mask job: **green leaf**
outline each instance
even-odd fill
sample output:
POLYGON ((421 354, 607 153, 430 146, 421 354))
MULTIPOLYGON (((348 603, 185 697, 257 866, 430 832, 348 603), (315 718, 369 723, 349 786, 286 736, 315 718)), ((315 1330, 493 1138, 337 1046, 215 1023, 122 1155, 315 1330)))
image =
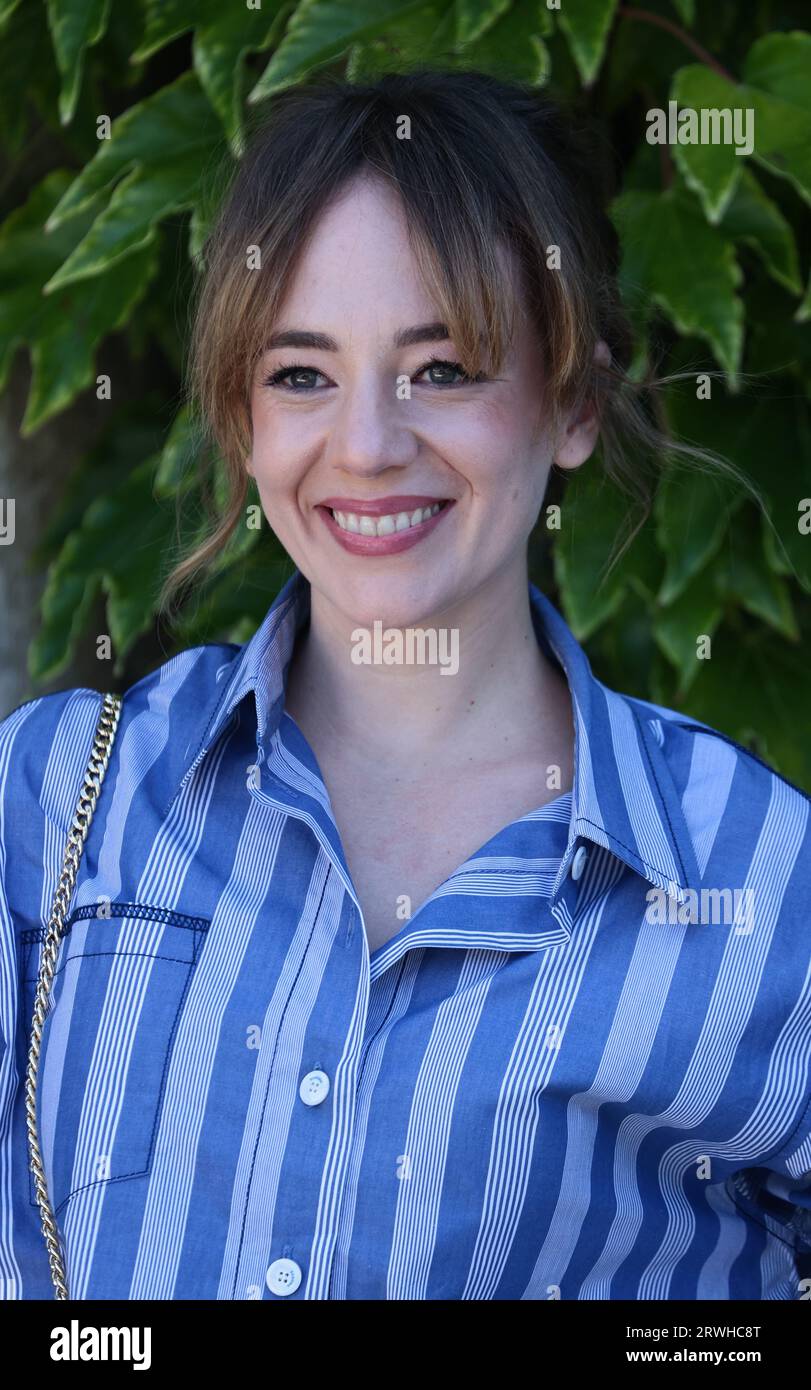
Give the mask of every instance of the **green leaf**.
POLYGON ((674 7, 685 25, 691 28, 695 21, 695 0, 673 0, 674 7))
POLYGON ((746 83, 763 90, 806 113, 811 112, 811 90, 809 86, 809 70, 811 63, 811 34, 803 31, 784 32, 775 31, 760 38, 754 43, 747 56, 744 69, 746 83))
POLYGON ((87 226, 87 218, 79 219, 47 236, 42 225, 70 178, 65 170, 48 174, 23 206, 12 213, 0 227, 0 390, 4 386, 16 347, 26 342, 31 349, 32 377, 21 432, 26 437, 61 410, 95 380, 95 351, 106 335, 125 324, 137 302, 142 298, 156 270, 156 258, 151 250, 142 251, 122 267, 100 277, 91 285, 45 297, 42 285, 67 256, 87 226))
POLYGON ((91 206, 98 205, 101 195, 127 172, 149 159, 161 168, 183 156, 187 144, 198 158, 207 151, 218 128, 194 74, 186 72, 174 83, 161 87, 141 102, 129 108, 112 123, 110 138, 98 140, 98 150, 70 186, 49 219, 48 230, 91 206))
POLYGON ((58 67, 62 80, 59 104, 61 124, 69 124, 74 114, 78 98, 86 49, 98 43, 106 31, 110 9, 110 0, 47 0, 47 13, 58 67))
MULTIPOLYGON (((675 143, 672 147, 673 158, 689 187, 699 195, 708 220, 715 225, 720 221, 735 191, 744 166, 744 157, 738 154, 736 143, 717 142, 675 143)), ((688 109, 699 112, 730 110, 730 136, 735 133, 735 111, 741 110, 739 131, 745 134, 747 97, 743 91, 702 63, 682 68, 674 74, 670 98, 678 103, 679 110, 688 109)), ((719 118, 719 133, 725 132, 719 118)))
POLYGON ((174 521, 173 508, 157 506, 153 494, 155 459, 147 458, 110 493, 96 499, 86 511, 80 527, 71 533, 49 571, 41 605, 42 624, 29 652, 29 672, 36 681, 54 677, 67 663, 76 638, 83 627, 90 599, 102 588, 108 597, 107 619, 116 659, 115 673, 120 674, 121 662, 137 637, 152 624, 162 557, 171 539, 174 521))
POLYGON ((722 617, 723 604, 711 574, 704 570, 694 577, 674 602, 656 614, 653 623, 653 632, 658 645, 679 672, 679 693, 684 695, 695 679, 704 658, 699 659, 697 645, 701 637, 712 637, 722 617))
MULTIPOLYGON (((690 468, 672 467, 666 473, 657 491, 654 506, 658 544, 665 557, 665 572, 658 598, 661 605, 671 604, 680 595, 716 552, 727 529, 734 508, 743 500, 734 494, 731 485, 713 474, 690 468)), ((708 412, 712 410, 712 401, 702 402, 708 412)))
POLYGON ((690 713, 697 719, 725 733, 775 767, 784 776, 805 787, 811 786, 811 741, 797 734, 807 726, 811 696, 807 656, 793 649, 767 629, 746 622, 735 628, 724 626, 714 639, 712 659, 698 663, 700 670, 690 693, 690 713))
POLYGON ((744 169, 733 198, 720 225, 721 232, 732 240, 745 242, 756 251, 771 276, 792 293, 801 294, 803 289, 794 233, 777 204, 767 196, 759 182, 748 170, 744 169))
POLYGON ((193 43, 194 66, 204 91, 220 117, 235 155, 241 153, 244 146, 244 136, 242 124, 242 104, 244 80, 244 59, 249 53, 263 51, 275 41, 280 20, 286 8, 287 0, 269 1, 265 10, 248 10, 232 4, 224 6, 217 0, 215 15, 196 26, 193 43))
MULTIPOLYGON (((194 520, 189 540, 190 545, 200 543, 211 534, 211 514, 203 504, 203 479, 212 488, 214 517, 220 516, 227 506, 229 500, 228 471, 223 458, 212 451, 197 421, 187 406, 183 406, 177 413, 158 459, 154 482, 154 493, 157 498, 182 498, 184 503, 193 504, 194 520)), ((246 513, 242 524, 238 525, 210 565, 209 572, 212 576, 245 559, 260 539, 262 530, 266 529, 264 519, 260 529, 248 527, 246 513)), ((252 484, 244 505, 262 506, 252 484)))
MULTIPOLYGON (((763 498, 775 550, 782 557, 783 573, 792 573, 797 583, 811 593, 811 546, 798 529, 798 506, 803 498, 811 496, 811 428, 808 404, 795 393, 788 393, 785 381, 774 384, 768 392, 760 385, 745 395, 731 396, 712 383, 712 399, 698 401, 690 391, 670 389, 667 394, 667 412, 671 428, 678 437, 704 445, 735 465, 750 479, 763 498)), ((745 496, 745 489, 740 487, 740 501, 759 510, 756 502, 745 496)))
POLYGON ((811 202, 811 34, 800 32, 775 32, 764 36, 752 46, 745 63, 743 89, 755 110, 755 158, 772 172, 789 180, 807 202, 811 202))
POLYGON ((250 53, 264 50, 275 41, 280 24, 289 8, 289 0, 267 0, 258 8, 249 8, 244 4, 214 0, 198 0, 192 5, 186 0, 148 0, 146 28, 143 39, 132 56, 132 62, 145 60, 190 29, 194 30, 192 51, 194 67, 202 87, 221 119, 234 153, 239 154, 243 148, 242 109, 244 78, 244 58, 250 53))
POLYGON ((180 649, 216 638, 240 644, 248 641, 264 618, 270 604, 293 572, 293 563, 267 527, 260 540, 244 559, 203 579, 191 605, 184 607, 177 628, 180 649))
MULTIPOLYGON (((547 533, 554 541, 554 570, 567 620, 578 639, 585 640, 617 611, 632 576, 643 576, 642 581, 656 587, 659 578, 654 572, 657 562, 651 527, 644 527, 609 571, 608 562, 616 553, 616 542, 626 520, 628 508, 627 497, 615 486, 607 482, 595 463, 591 462, 575 472, 568 480, 561 508, 561 530, 547 533)), ((546 514, 542 509, 540 524, 542 528, 546 514)))
POLYGON ((796 322, 800 323, 804 323, 811 319, 811 276, 810 274, 804 297, 802 302, 798 308, 794 317, 796 322))
POLYGON ((14 3, 6 9, 0 23, 0 139, 9 153, 17 152, 30 129, 30 104, 33 98, 41 109, 53 109, 58 89, 58 77, 52 59, 52 48, 42 7, 30 3, 18 9, 14 3))
MULTIPOLYGON (((778 286, 756 267, 749 277, 744 294, 748 331, 744 366, 747 373, 774 378, 775 373, 786 373, 796 378, 801 390, 811 397, 811 327, 799 318, 786 290, 778 286)), ((797 388, 796 382, 784 382, 781 387, 793 394, 797 388)))
POLYGON ((559 24, 565 34, 574 59, 584 84, 589 85, 596 76, 602 62, 609 32, 611 28, 617 6, 617 0, 577 0, 576 5, 563 0, 558 17, 559 24))
POLYGON ((40 628, 32 641, 27 654, 27 671, 33 681, 51 680, 66 668, 81 633, 85 630, 88 618, 100 586, 98 574, 89 575, 82 570, 81 538, 76 532, 67 540, 58 575, 52 571, 53 577, 46 585, 40 604, 40 628))
POLYGON ((162 88, 113 122, 110 140, 101 140, 99 150, 66 191, 47 223, 49 230, 87 208, 98 206, 99 194, 115 180, 119 180, 107 204, 76 248, 46 286, 46 292, 95 276, 154 242, 159 221, 171 213, 194 206, 207 161, 221 149, 220 126, 194 75, 188 72, 172 85, 162 88))
POLYGON ((773 574, 784 577, 789 576, 794 577, 794 570, 778 537, 776 537, 774 528, 767 513, 761 517, 762 547, 768 568, 773 574))
POLYGON ((0 0, 0 25, 4 24, 12 15, 20 3, 20 0, 0 0))
POLYGON ((761 619, 791 641, 799 641, 800 635, 788 588, 783 580, 767 566, 758 520, 750 510, 734 520, 727 533, 725 546, 719 557, 717 580, 719 593, 723 599, 733 599, 754 616, 761 619))
POLYGON ((625 192, 613 202, 612 215, 621 237, 623 250, 621 284, 632 309, 655 304, 663 309, 682 334, 696 334, 710 344, 715 356, 735 386, 743 345, 743 305, 735 292, 742 279, 731 242, 706 223, 693 199, 674 187, 657 194, 640 191, 625 192))
POLYGON ((293 84, 307 71, 341 55, 353 44, 382 32, 392 20, 420 11, 427 0, 302 0, 291 17, 284 37, 248 98, 249 103, 260 102, 272 94, 293 84))
POLYGON ((190 459, 201 450, 202 446, 199 429, 194 425, 189 407, 183 405, 176 414, 160 456, 157 466, 155 478, 155 494, 160 497, 173 496, 181 486, 188 473, 190 459))
POLYGON ((201 12, 207 13, 209 9, 208 0, 204 0, 200 3, 190 4, 188 0, 146 0, 146 20, 143 38, 131 56, 131 62, 138 63, 146 61, 162 48, 193 27, 201 12))
POLYGON ((387 25, 384 32, 353 45, 348 55, 345 72, 347 79, 353 82, 373 80, 383 73, 400 70, 416 64, 442 67, 453 66, 457 60, 454 50, 456 39, 455 10, 447 5, 447 0, 432 0, 418 11, 394 18, 387 25))
POLYGON ((199 187, 197 200, 192 208, 189 223, 188 256, 198 270, 201 268, 200 257, 207 237, 212 227, 218 211, 222 189, 222 184, 227 178, 224 164, 222 170, 222 177, 215 180, 207 179, 199 187))
POLYGON ((510 7, 510 0, 456 0, 455 8, 456 12, 457 36, 460 45, 464 45, 479 39, 510 7))
POLYGON ((641 594, 630 583, 610 622, 605 623, 586 643, 587 654, 595 675, 609 685, 629 695, 661 703, 652 692, 656 667, 664 667, 672 685, 672 669, 654 642, 651 626, 651 605, 649 597, 641 594))
POLYGON ((770 544, 781 557, 783 566, 789 566, 797 583, 811 594, 811 538, 799 531, 800 507, 802 500, 811 496, 811 422, 808 403, 802 397, 785 395, 759 399, 746 419, 746 468, 765 497, 772 530, 770 544))
POLYGON ((117 405, 112 401, 104 407, 106 424, 71 470, 67 484, 38 527, 36 544, 32 556, 33 564, 44 571, 58 555, 69 535, 81 526, 83 517, 92 502, 109 490, 111 479, 122 479, 160 448, 164 432, 159 421, 166 404, 160 390, 147 390, 145 394, 137 393, 117 405))
MULTIPOLYGON (((751 47, 745 63, 743 83, 735 84, 702 63, 681 68, 674 77, 670 96, 682 107, 699 112, 743 111, 743 134, 748 113, 753 123, 753 157, 773 172, 790 180, 805 199, 811 202, 811 35, 798 32, 767 34, 751 47)), ((672 156, 690 187, 699 194, 708 219, 715 224, 721 219, 735 191, 746 156, 738 153, 734 138, 727 142, 720 138, 716 142, 674 143, 672 156)))
POLYGON ((551 30, 551 21, 545 8, 539 8, 537 0, 515 0, 509 10, 476 42, 465 48, 460 58, 460 65, 493 72, 497 75, 509 74, 513 79, 541 86, 547 79, 550 69, 549 51, 542 36, 551 30))

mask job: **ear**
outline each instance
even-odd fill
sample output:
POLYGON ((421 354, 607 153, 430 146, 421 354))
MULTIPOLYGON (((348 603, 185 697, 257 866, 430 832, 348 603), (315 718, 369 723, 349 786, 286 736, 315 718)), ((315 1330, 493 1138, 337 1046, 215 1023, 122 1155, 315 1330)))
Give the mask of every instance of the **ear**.
MULTIPOLYGON (((569 420, 561 434, 553 461, 561 468, 574 469, 582 465, 591 456, 597 441, 600 423, 596 408, 593 403, 587 403, 577 417, 569 420)), ((599 340, 594 350, 594 361, 604 366, 609 366, 611 359, 610 351, 604 340, 599 340)))

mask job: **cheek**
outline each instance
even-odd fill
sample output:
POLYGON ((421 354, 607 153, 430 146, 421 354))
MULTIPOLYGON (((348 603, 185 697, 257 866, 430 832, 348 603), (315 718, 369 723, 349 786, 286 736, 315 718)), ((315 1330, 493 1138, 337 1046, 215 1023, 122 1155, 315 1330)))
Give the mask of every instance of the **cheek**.
POLYGON ((488 401, 485 410, 485 426, 491 434, 502 440, 505 448, 522 458, 538 446, 541 429, 539 418, 539 402, 537 394, 528 392, 524 383, 515 382, 501 394, 488 401))
POLYGON ((483 490, 499 489, 505 500, 520 507, 532 502, 542 493, 552 457, 552 446, 548 433, 537 428, 529 405, 522 400, 488 404, 470 433, 468 460, 471 480, 483 490))
POLYGON ((305 441, 300 422, 296 423, 282 412, 273 412, 260 403, 252 405, 252 439, 251 470, 261 494, 276 498, 295 487, 302 471, 305 441))

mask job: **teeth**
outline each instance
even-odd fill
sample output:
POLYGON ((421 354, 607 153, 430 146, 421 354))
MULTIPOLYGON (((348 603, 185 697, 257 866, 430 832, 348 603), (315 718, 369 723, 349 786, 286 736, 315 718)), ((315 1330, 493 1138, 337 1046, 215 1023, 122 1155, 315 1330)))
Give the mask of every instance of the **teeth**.
POLYGON ((420 524, 440 511, 440 503, 435 503, 423 508, 417 508, 412 513, 404 512, 388 514, 375 518, 368 515, 337 511, 332 512, 333 518, 341 529, 367 536, 382 536, 401 531, 420 524))

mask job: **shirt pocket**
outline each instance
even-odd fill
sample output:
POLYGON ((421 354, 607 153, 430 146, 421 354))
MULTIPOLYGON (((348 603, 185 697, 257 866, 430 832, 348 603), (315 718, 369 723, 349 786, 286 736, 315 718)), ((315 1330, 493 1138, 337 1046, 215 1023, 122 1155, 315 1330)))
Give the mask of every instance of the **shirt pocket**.
MULTIPOLYGON (((55 1213, 76 1193, 100 1185, 145 1175, 149 1172, 177 1027, 210 921, 150 904, 113 902, 101 917, 95 904, 78 908, 70 917, 60 947, 43 1037, 37 1083, 37 1124, 51 1204, 55 1213)), ((21 972, 29 1034, 44 930, 24 932, 21 944, 21 972)), ((29 1162, 29 1200, 36 1206, 36 1192, 29 1162)))

